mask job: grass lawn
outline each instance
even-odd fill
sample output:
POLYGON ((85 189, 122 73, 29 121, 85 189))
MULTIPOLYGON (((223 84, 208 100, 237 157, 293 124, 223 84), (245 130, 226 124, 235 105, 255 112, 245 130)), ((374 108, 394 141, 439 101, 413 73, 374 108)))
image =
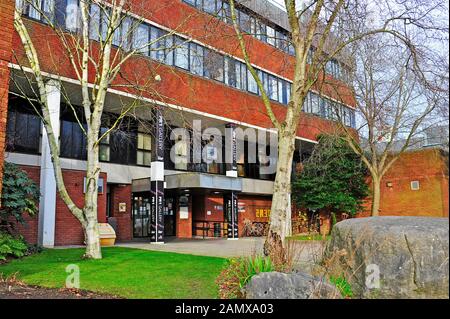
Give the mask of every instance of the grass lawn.
MULTIPOLYGON (((288 237, 289 240, 309 241, 323 241, 324 239, 321 234, 312 234, 310 235, 295 235, 297 236, 288 237)), ((326 236, 325 240, 329 240, 331 238, 331 234, 326 236)))
POLYGON ((224 265, 225 259, 214 257, 208 257, 116 247, 102 248, 103 260, 80 260, 85 249, 48 249, 39 254, 21 259, 14 260, 4 265, 0 265, 0 273, 4 278, 17 272, 17 279, 21 280, 28 284, 54 288, 64 288, 67 275, 65 270, 68 265, 75 264, 80 267, 80 288, 97 292, 106 293, 128 298, 217 298, 217 291, 215 280, 224 265))

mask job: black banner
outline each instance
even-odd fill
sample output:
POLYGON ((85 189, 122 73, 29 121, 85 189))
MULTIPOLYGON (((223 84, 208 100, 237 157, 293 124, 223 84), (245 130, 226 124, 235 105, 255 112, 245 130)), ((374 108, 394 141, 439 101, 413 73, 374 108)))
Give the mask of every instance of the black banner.
POLYGON ((237 149, 236 128, 236 124, 232 123, 228 123, 230 124, 226 124, 226 133, 227 137, 226 142, 231 144, 232 145, 227 145, 227 151, 228 149, 230 153, 227 157, 226 155, 227 160, 226 167, 227 167, 227 171, 237 171, 237 149))
POLYGON ((164 124, 164 120, 161 109, 160 107, 155 107, 154 112, 154 133, 152 153, 152 162, 158 161, 163 162, 164 160, 164 124))
POLYGON ((150 239, 151 243, 164 243, 164 181, 151 181, 151 193, 150 230, 150 239))
POLYGON ((239 237, 238 226, 238 199, 237 194, 236 192, 232 192, 226 195, 225 194, 224 200, 226 212, 227 221, 228 225, 228 239, 238 239, 239 237))

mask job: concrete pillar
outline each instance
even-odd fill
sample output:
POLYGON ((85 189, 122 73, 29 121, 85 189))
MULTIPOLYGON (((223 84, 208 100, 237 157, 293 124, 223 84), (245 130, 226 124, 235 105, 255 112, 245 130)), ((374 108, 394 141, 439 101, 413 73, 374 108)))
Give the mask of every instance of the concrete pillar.
MULTIPOLYGON (((55 240, 55 225, 56 203, 56 195, 57 190, 53 164, 50 151, 47 132, 44 127, 42 136, 41 153, 40 188, 41 196, 39 206, 39 219, 38 238, 39 244, 45 247, 53 247, 55 240)), ((50 115, 50 120, 54 133, 56 139, 59 139, 60 125, 60 83, 55 80, 49 80, 46 84, 46 88, 48 104, 50 115)))
POLYGON ((150 241, 154 244, 164 244, 164 121, 161 108, 157 106, 154 113, 154 129, 152 153, 151 172, 151 199, 150 206, 151 204, 150 217, 150 241))

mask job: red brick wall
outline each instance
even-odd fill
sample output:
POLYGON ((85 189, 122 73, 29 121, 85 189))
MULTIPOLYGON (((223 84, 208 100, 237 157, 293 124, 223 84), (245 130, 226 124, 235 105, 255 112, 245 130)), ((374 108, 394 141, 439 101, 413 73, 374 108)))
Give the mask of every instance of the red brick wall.
MULTIPOLYGON (((24 220, 25 218, 26 224, 24 225, 17 225, 17 230, 25 239, 29 244, 38 244, 38 211, 35 216, 31 217, 27 214, 24 215, 24 220)), ((39 186, 40 180, 40 168, 33 166, 21 166, 22 169, 27 172, 28 176, 39 186)))
MULTIPOLYGON (((72 245, 83 244, 84 240, 84 235, 81 226, 76 218, 72 215, 59 196, 57 195, 56 211, 55 240, 55 245, 72 245)), ((84 199, 83 188, 83 181, 85 174, 83 171, 68 170, 63 170, 63 174, 66 186, 76 205, 82 207, 84 199)), ((26 216, 27 226, 18 226, 19 231, 29 243, 37 244, 38 238, 38 215, 32 218, 26 216)), ((99 194, 98 207, 98 216, 99 222, 106 223, 106 193, 99 194)), ((39 185, 40 177, 40 167, 21 166, 35 182, 39 185)), ((103 179, 106 186, 107 177, 105 173, 101 173, 103 179)))
MULTIPOLYGON (((383 178, 381 184, 381 192, 380 215, 419 216, 441 217, 448 216, 449 203, 448 182, 448 173, 445 173, 444 161, 439 150, 433 149, 403 153, 383 178), (420 181, 420 189, 416 191, 411 190, 411 181, 420 181), (392 183, 392 187, 388 187, 387 182, 392 183)), ((370 216, 370 198, 367 203, 367 211, 360 214, 357 216, 370 216)))
POLYGON ((0 19, 1 23, 0 32, 0 206, 1 204, 1 193, 3 172, 3 168, 5 144, 6 126, 8 102, 9 78, 10 74, 8 64, 11 60, 12 52, 13 22, 14 2, 13 0, 0 0, 0 19))
MULTIPOLYGON (((70 212, 58 194, 57 194, 56 213, 55 238, 55 245, 59 246, 64 245, 83 244, 84 240, 84 235, 81 226, 78 221, 70 212)), ((74 202, 78 207, 82 207, 84 202, 83 185, 85 172, 72 170, 64 170, 63 175, 66 187, 74 202)), ((100 175, 104 180, 104 194, 99 194, 98 203, 98 221, 101 223, 106 223, 106 188, 107 178, 106 173, 101 173, 100 175)))
POLYGON ((131 193, 132 188, 131 185, 111 185, 112 206, 112 217, 117 218, 117 240, 121 241, 132 240, 132 204, 131 200, 132 192, 131 193), (119 203, 126 203, 126 212, 119 212, 119 203))

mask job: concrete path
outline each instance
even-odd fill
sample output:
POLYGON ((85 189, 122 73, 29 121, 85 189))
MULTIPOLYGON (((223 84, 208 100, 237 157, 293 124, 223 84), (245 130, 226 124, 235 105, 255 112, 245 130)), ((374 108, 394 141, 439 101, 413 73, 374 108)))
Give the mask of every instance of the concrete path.
MULTIPOLYGON (((162 251, 188 254, 205 256, 222 257, 224 258, 249 256, 262 254, 263 246, 265 238, 248 237, 237 240, 215 239, 182 239, 172 238, 166 239, 166 243, 162 245, 151 244, 146 241, 138 241, 117 243, 116 246, 157 251, 162 251)), ((319 242, 299 241, 294 241, 291 249, 294 253, 295 257, 295 265, 298 270, 309 270, 315 262, 319 261, 323 251, 323 243, 319 242)))

